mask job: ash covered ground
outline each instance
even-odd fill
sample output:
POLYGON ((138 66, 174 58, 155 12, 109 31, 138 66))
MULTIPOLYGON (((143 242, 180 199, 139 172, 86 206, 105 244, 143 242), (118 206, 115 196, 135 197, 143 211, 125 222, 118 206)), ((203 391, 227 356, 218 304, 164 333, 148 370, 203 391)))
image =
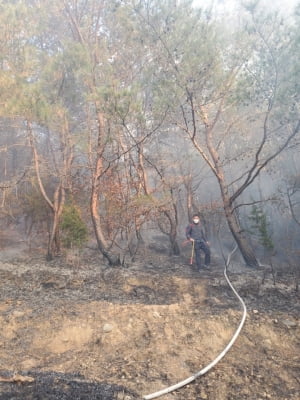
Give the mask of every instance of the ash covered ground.
MULTIPOLYGON (((192 375, 210 363, 226 346, 240 323, 242 311, 239 303, 226 282, 223 274, 224 262, 214 257, 210 271, 197 272, 194 266, 189 265, 187 254, 174 258, 151 251, 144 252, 126 267, 111 268, 101 261, 97 253, 89 251, 76 258, 58 258, 49 263, 37 252, 10 245, 2 248, 0 259, 0 318, 1 322, 0 343, 0 399, 70 399, 135 400, 174 384, 192 375)), ((248 311, 246 322, 239 337, 230 351, 211 371, 185 387, 161 397, 165 400, 263 400, 295 400, 300 398, 300 362, 299 295, 295 290, 293 276, 283 271, 277 275, 275 286, 270 273, 263 279, 264 271, 254 270, 233 264, 229 272, 230 279, 245 301, 248 311)))

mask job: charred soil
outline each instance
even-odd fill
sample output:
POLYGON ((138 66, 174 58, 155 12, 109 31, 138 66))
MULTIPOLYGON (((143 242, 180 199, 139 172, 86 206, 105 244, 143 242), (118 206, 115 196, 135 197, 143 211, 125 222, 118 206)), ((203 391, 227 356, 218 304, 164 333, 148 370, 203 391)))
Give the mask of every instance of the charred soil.
MULTIPOLYGON (((214 260, 210 270, 197 272, 185 256, 174 258, 161 254, 145 254, 126 267, 111 268, 102 263, 97 255, 88 253, 75 260, 59 258, 47 264, 42 256, 21 252, 2 249, 0 260, 0 319, 2 328, 0 334, 0 399, 70 399, 135 400, 174 384, 192 375, 210 363, 225 347, 238 327, 242 314, 239 303, 224 279, 222 260, 214 260)), ((166 400, 236 400, 250 399, 295 400, 300 398, 299 331, 299 300, 290 275, 277 276, 276 286, 270 276, 262 284, 262 271, 242 268, 229 271, 230 279, 246 303, 248 314, 243 330, 231 350, 211 371, 179 390, 161 397, 166 400)))

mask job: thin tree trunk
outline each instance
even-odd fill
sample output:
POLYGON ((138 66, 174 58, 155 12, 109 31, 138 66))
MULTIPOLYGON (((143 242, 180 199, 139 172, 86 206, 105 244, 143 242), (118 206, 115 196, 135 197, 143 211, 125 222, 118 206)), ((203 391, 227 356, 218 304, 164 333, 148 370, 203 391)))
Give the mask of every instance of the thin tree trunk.
POLYGON ((257 267, 258 263, 257 259, 253 250, 249 243, 248 239, 245 235, 241 230, 236 217, 230 207, 226 207, 225 212, 226 217, 229 228, 235 240, 242 255, 244 259, 246 264, 251 267, 257 267))
POLYGON ((98 125, 99 123, 97 158, 95 164, 92 180, 92 188, 91 192, 90 205, 91 217, 93 225, 98 248, 101 253, 108 261, 111 266, 120 265, 120 257, 113 254, 108 250, 108 245, 103 233, 101 223, 101 217, 99 211, 100 180, 103 170, 102 154, 103 152, 102 138, 104 125, 103 117, 99 112, 98 117, 98 125))
POLYGON ((162 226, 159 228, 168 236, 170 243, 170 255, 180 255, 180 248, 177 242, 177 224, 178 226, 177 219, 177 211, 176 206, 177 205, 173 204, 175 219, 172 215, 170 211, 166 210, 163 212, 167 218, 169 222, 170 226, 170 228, 168 231, 164 230, 162 226))
POLYGON ((108 250, 108 246, 103 234, 101 224, 101 218, 99 212, 99 190, 100 192, 99 183, 99 179, 101 174, 102 168, 102 161, 99 157, 96 162, 96 165, 94 173, 93 180, 92 190, 90 204, 91 216, 98 248, 99 250, 108 261, 110 265, 116 265, 120 264, 119 258, 112 255, 110 253, 108 250))
MULTIPOLYGON (((209 163, 218 181, 221 192, 226 219, 230 230, 247 265, 251 267, 255 267, 259 265, 258 261, 252 248, 245 234, 241 229, 234 211, 233 203, 228 191, 228 185, 227 185, 222 165, 220 163, 220 159, 217 151, 213 143, 212 133, 214 124, 210 126, 207 119, 207 115, 205 112, 203 116, 206 127, 206 144, 214 164, 209 163)), ((216 116, 215 121, 218 120, 216 116)), ((219 110, 221 110, 221 105, 219 110)))
POLYGON ((53 218, 53 222, 51 231, 48 243, 47 257, 45 258, 49 261, 53 260, 54 253, 60 253, 60 247, 59 226, 60 218, 62 213, 65 202, 65 191, 61 184, 56 190, 54 196, 53 218))
MULTIPOLYGON (((99 212, 99 200, 98 198, 99 194, 99 190, 97 182, 92 189, 90 205, 92 222, 93 224, 97 245, 99 250, 108 261, 110 265, 120 265, 120 258, 117 256, 109 252, 107 243, 105 239, 102 231, 101 222, 101 218, 99 212)), ((94 184, 97 179, 98 178, 94 177, 94 184)))
POLYGON ((257 267, 259 264, 256 257, 252 247, 250 246, 249 241, 239 224, 237 217, 235 213, 233 205, 228 194, 228 189, 225 183, 225 179, 222 168, 221 169, 218 165, 217 170, 217 176, 221 192, 225 214, 228 226, 232 234, 243 257, 246 264, 250 267, 257 267))

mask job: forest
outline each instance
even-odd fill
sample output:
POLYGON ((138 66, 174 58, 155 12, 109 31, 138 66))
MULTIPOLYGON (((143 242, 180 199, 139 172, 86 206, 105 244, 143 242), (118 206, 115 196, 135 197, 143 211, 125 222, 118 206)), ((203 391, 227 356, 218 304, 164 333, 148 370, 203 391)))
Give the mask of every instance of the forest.
MULTIPOLYGON (((299 160, 300 138, 300 3, 284 8, 265 0, 207 1, 175 0, 0 0, 0 271, 3 287, 0 310, 13 317, 3 339, 9 349, 17 339, 17 315, 20 304, 29 304, 33 314, 39 309, 49 310, 56 333, 63 327, 63 292, 72 304, 88 326, 85 315, 90 312, 104 324, 106 335, 115 326, 102 319, 94 302, 84 311, 82 302, 101 300, 104 313, 121 321, 121 316, 112 305, 117 303, 170 306, 184 298, 185 310, 181 309, 181 317, 190 319, 176 322, 179 330, 186 326, 185 344, 194 343, 188 328, 204 316, 191 315, 189 295, 218 308, 217 282, 222 282, 218 269, 236 245, 234 260, 246 296, 251 287, 250 301, 258 319, 263 309, 274 311, 269 301, 283 313, 288 309, 294 315, 300 275, 300 164, 299 160), (199 213, 210 244, 216 276, 205 274, 210 300, 204 300, 204 287, 189 262, 191 247, 186 241, 185 230, 194 213, 199 213), (282 292, 274 292, 276 283, 282 292), (8 262, 6 254, 14 254, 8 262), (271 287, 263 286, 270 279, 271 287)), ((140 372, 128 372, 117 356, 111 364, 101 364, 104 371, 113 370, 127 388, 124 393, 96 396, 88 399, 134 399, 138 392, 155 390, 150 384, 160 377, 160 385, 176 380, 183 364, 175 364, 176 347, 167 361, 175 365, 171 377, 159 371, 145 387, 137 382, 151 366, 139 364, 140 372)), ((241 392, 239 399, 297 399, 295 372, 286 387, 278 382, 257 397, 257 392, 241 392)), ((25 365, 20 352, 13 361, 6 352, 0 370, 8 370, 38 370, 44 361, 33 358, 25 365)), ((153 339, 145 320, 128 328, 124 320, 124 333, 140 335, 135 344, 141 353, 153 339)), ((70 321, 66 342, 48 348, 49 353, 60 348, 66 358, 71 346, 74 315, 66 313, 70 321)), ((81 337, 82 343, 105 344, 108 336, 94 337, 97 328, 93 324, 81 337)), ((71 366, 48 357, 49 369, 73 374, 71 366)), ((200 399, 233 400, 229 391, 209 395, 202 392, 200 399)), ((85 363, 88 376, 94 380, 98 372, 90 357, 85 363)), ((165 311, 155 309, 148 316, 155 327, 165 311)), ((197 365, 191 349, 189 362, 184 361, 186 370, 196 371, 197 365)), ((32 336, 33 323, 18 327, 28 339, 32 336)), ((279 317, 267 312, 265 322, 273 329, 279 317)), ((196 399, 197 387, 194 392, 166 399, 196 399)), ((42 331, 42 321, 34 327, 46 338, 52 328, 42 331)), ((223 287, 222 301, 235 311, 223 287)), ((134 363, 145 363, 134 350, 124 347, 136 357, 134 363)), ((250 385, 255 368, 245 372, 250 385)), ((294 329, 297 324, 287 322, 282 329, 294 329)), ((220 323, 223 327, 233 315, 228 314, 220 323)), ((165 325, 171 341, 177 336, 165 325)), ((44 345, 34 342, 37 353, 44 345)), ((46 315, 37 314, 47 326, 46 315)), ((133 362, 124 360, 130 371, 133 362)), ((289 368, 296 372, 295 359, 289 368)), ((278 321, 295 321, 281 316, 278 321)), ((240 368, 231 366, 238 377, 240 368)), ((233 393, 239 393, 237 381, 233 393)), ((207 380, 207 394, 212 389, 207 380)), ((278 362, 279 370, 287 366, 278 362)), ((107 382, 116 382, 103 375, 107 382)), ((159 343, 159 353, 165 346, 159 343)))
POLYGON ((297 162, 299 138, 299 12, 286 17, 275 11, 263 10, 256 1, 245 2, 236 14, 231 15, 231 24, 225 23, 228 16, 216 13, 212 6, 204 9, 193 7, 191 1, 90 1, 1 1, 1 148, 1 225, 14 224, 22 227, 28 239, 37 232, 47 238, 46 255, 49 261, 65 247, 80 247, 92 236, 96 240, 99 251, 112 266, 135 254, 141 243, 150 239, 143 232, 159 231, 168 238, 170 254, 178 254, 185 225, 193 212, 200 212, 211 237, 234 238, 247 266, 258 266, 261 258, 276 254, 292 264, 298 252, 299 216, 299 166, 297 162))

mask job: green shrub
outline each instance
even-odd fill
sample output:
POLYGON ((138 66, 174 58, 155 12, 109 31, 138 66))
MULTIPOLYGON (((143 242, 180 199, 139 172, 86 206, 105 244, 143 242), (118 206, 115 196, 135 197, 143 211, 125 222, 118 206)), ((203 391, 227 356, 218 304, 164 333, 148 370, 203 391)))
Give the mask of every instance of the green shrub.
POLYGON ((256 235, 260 243, 264 248, 266 250, 272 251, 274 248, 274 244, 271 237, 269 233, 269 229, 268 225, 267 218, 263 210, 254 205, 252 208, 251 214, 249 218, 252 222, 252 226, 251 226, 254 231, 255 232, 251 231, 251 233, 256 235))
POLYGON ((87 240, 88 232, 87 227, 83 221, 80 214, 79 210, 73 205, 65 205, 62 215, 61 224, 62 237, 62 241, 65 247, 69 248, 74 247, 82 247, 87 240))

